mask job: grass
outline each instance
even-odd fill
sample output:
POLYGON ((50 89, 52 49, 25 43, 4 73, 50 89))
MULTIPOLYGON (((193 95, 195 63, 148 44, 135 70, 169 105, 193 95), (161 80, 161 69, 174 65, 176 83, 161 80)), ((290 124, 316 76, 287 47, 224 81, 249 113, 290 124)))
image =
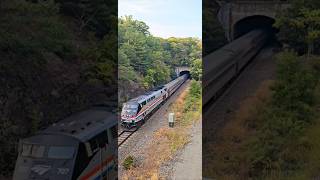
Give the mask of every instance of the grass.
POLYGON ((159 133, 158 135, 162 137, 165 137, 169 143, 170 149, 172 153, 173 153, 180 149, 186 144, 189 142, 188 134, 186 132, 179 129, 178 128, 179 131, 176 130, 178 129, 173 129, 169 128, 170 129, 165 128, 167 129, 162 129, 162 131, 157 132, 159 133))
POLYGON ((254 127, 255 126, 252 122, 259 113, 261 108, 266 104, 270 96, 270 88, 272 81, 264 81, 254 95, 248 98, 242 102, 240 107, 233 115, 233 121, 227 124, 223 129, 217 138, 217 142, 211 145, 211 149, 213 149, 213 156, 210 156, 211 160, 208 164, 212 168, 206 168, 207 172, 204 172, 205 175, 209 177, 215 177, 218 179, 229 179, 246 178, 248 171, 248 163, 246 151, 247 145, 246 139, 256 134, 254 127))

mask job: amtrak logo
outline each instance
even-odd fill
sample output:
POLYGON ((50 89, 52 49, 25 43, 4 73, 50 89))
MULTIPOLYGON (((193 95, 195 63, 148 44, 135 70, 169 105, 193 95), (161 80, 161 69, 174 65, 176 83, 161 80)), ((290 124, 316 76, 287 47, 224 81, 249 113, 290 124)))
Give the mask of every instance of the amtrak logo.
POLYGON ((51 169, 51 166, 43 165, 35 165, 35 166, 31 168, 31 172, 32 171, 40 175, 40 176, 44 174, 51 169))

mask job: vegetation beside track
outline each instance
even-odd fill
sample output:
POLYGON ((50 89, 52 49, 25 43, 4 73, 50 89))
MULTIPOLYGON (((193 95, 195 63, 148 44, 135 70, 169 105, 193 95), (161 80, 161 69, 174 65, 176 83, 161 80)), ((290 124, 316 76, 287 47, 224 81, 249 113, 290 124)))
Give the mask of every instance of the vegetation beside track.
POLYGON ((218 178, 227 177, 233 179, 243 178, 264 179, 310 179, 318 177, 319 164, 320 158, 319 134, 320 130, 320 86, 319 82, 320 74, 320 57, 311 58, 299 57, 294 53, 290 52, 284 52, 277 55, 277 74, 275 80, 262 83, 255 95, 242 102, 240 109, 234 113, 234 119, 226 125, 217 139, 217 143, 212 145, 215 157, 213 168, 210 174, 214 177, 218 178))
POLYGON ((125 172, 124 179, 129 179, 134 177, 138 179, 159 179, 159 169, 163 163, 171 160, 177 152, 177 151, 181 149, 188 143, 190 139, 189 135, 192 124, 198 122, 201 117, 201 83, 193 80, 189 88, 180 94, 178 98, 175 102, 170 105, 168 112, 175 112, 175 123, 174 128, 165 127, 158 130, 154 133, 152 142, 145 150, 145 161, 135 164, 135 167, 132 166, 131 169, 125 172))

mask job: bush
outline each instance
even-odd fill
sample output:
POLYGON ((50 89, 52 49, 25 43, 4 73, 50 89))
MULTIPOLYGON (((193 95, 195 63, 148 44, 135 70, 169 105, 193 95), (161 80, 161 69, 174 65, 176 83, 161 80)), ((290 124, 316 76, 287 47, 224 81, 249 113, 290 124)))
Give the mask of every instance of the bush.
POLYGON ((197 81, 192 81, 191 84, 188 96, 187 96, 184 109, 184 112, 187 112, 191 110, 194 111, 200 108, 201 106, 201 96, 202 90, 201 83, 197 81))
POLYGON ((125 169, 128 170, 132 168, 133 167, 135 167, 135 162, 134 164, 135 160, 133 156, 128 156, 128 158, 127 156, 123 162, 123 164, 122 164, 125 169))

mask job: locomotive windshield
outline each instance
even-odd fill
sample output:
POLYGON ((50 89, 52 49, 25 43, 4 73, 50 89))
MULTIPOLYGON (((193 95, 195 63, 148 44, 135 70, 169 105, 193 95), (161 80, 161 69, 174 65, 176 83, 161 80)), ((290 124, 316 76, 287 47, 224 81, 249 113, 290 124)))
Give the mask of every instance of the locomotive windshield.
POLYGON ((123 113, 125 113, 127 115, 135 115, 137 112, 138 108, 138 104, 124 104, 123 109, 123 113))
POLYGON ((22 156, 38 158, 40 158, 44 156, 45 148, 46 147, 42 145, 30 144, 23 144, 22 147, 22 156))
POLYGON ((75 151, 74 147, 62 146, 51 146, 53 147, 49 147, 48 154, 48 158, 53 159, 72 159, 75 151))
POLYGON ((21 155, 25 157, 42 158, 59 159, 72 159, 74 155, 75 151, 75 148, 70 146, 51 146, 48 148, 48 152, 47 157, 45 154, 46 146, 42 145, 34 144, 23 144, 22 146, 22 150, 21 155))

